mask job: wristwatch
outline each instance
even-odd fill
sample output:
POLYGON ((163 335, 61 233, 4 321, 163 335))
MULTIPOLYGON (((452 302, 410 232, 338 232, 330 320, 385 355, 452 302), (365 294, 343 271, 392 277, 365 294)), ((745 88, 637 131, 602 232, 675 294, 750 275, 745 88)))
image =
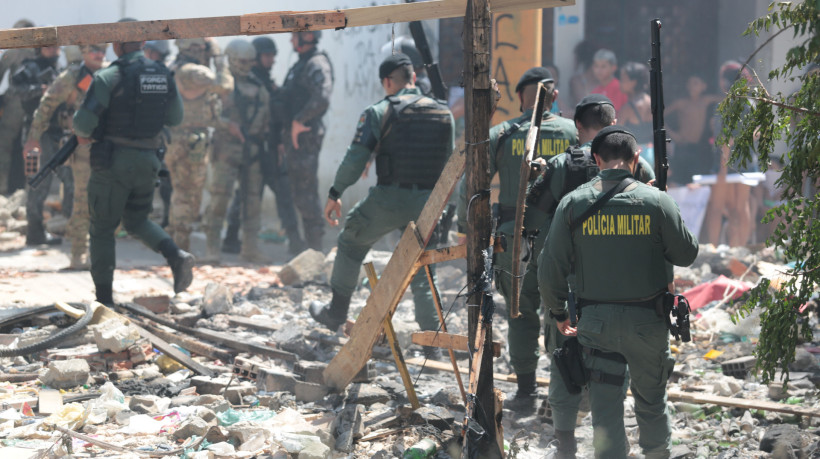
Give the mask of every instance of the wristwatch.
POLYGON ((554 314, 552 310, 549 311, 549 316, 554 319, 558 322, 563 322, 567 320, 568 316, 568 314, 564 311, 558 314, 554 314))
POLYGON ((328 193, 328 198, 335 201, 340 199, 341 195, 332 185, 328 193))

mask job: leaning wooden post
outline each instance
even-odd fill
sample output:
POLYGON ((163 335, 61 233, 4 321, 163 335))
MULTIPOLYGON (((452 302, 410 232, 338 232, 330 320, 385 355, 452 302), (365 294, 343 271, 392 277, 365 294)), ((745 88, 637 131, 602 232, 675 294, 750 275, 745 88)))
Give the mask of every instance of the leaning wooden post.
MULTIPOLYGON (((489 158, 489 132, 492 102, 490 74, 490 31, 491 17, 489 0, 468 0, 464 28, 464 56, 465 112, 466 174, 468 203, 467 259, 468 289, 473 293, 467 298, 469 343, 478 343, 476 336, 483 297, 482 292, 476 290, 476 285, 480 285, 485 267, 483 254, 490 246, 491 213, 489 202, 490 193, 489 158)), ((482 457, 501 457, 501 450, 497 437, 495 397, 493 386, 492 325, 482 327, 485 334, 483 341, 486 352, 474 354, 482 358, 479 374, 470 376, 478 379, 474 393, 476 405, 472 415, 487 434, 479 446, 468 442, 468 452, 475 452, 473 448, 480 450, 482 457)))

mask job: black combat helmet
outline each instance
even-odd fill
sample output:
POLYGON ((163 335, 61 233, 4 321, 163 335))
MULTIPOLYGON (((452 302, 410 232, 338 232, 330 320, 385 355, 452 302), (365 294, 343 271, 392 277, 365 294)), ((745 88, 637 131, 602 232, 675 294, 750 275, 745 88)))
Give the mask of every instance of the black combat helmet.
POLYGON ((252 40, 252 45, 256 48, 257 56, 262 53, 270 53, 277 56, 277 48, 275 43, 270 37, 264 36, 254 38, 256 39, 252 40))

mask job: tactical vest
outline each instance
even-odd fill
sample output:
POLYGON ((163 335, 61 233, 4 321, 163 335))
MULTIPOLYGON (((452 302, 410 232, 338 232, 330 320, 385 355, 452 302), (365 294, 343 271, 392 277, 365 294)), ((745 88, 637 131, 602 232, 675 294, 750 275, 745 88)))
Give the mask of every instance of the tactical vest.
POLYGON ((138 139, 155 137, 162 129, 165 123, 168 106, 176 95, 176 89, 173 82, 173 73, 164 65, 141 56, 129 63, 118 60, 111 64, 118 66, 121 76, 121 82, 113 89, 108 109, 105 116, 103 135, 138 139))
POLYGON ((415 185, 423 189, 433 189, 446 162, 452 142, 452 124, 449 109, 445 103, 422 95, 407 94, 400 96, 391 96, 387 98, 389 102, 387 118, 383 124, 382 135, 376 153, 378 184, 383 185, 397 184, 402 185, 415 185))
POLYGON ((323 56, 330 67, 331 71, 331 80, 334 80, 332 65, 328 56, 324 51, 317 51, 310 56, 304 59, 300 59, 289 72, 281 89, 283 97, 284 113, 288 121, 292 120, 295 115, 306 105, 310 97, 309 85, 315 84, 304 74, 304 69, 310 61, 318 56, 323 56))
POLYGON ((558 201, 567 194, 598 175, 600 170, 597 165, 589 149, 577 147, 573 147, 567 151, 567 166, 566 173, 562 195, 555 200, 558 201))

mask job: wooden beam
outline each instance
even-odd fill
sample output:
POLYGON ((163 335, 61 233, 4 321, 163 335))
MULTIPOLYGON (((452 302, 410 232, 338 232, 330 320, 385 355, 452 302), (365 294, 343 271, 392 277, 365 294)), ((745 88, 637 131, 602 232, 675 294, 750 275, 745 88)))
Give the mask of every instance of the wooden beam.
MULTIPOLYGON (((430 368, 436 370, 447 372, 455 372, 449 363, 436 361, 427 360, 425 364, 424 358, 413 358, 405 360, 408 365, 430 368)), ((495 380, 513 383, 517 383, 517 376, 514 374, 506 374, 494 373, 493 376, 495 380)), ((549 378, 536 377, 536 384, 540 387, 549 387, 549 378)), ((461 367, 459 367, 459 373, 468 374, 469 369, 461 367)))
MULTIPOLYGON (((433 264, 456 260, 466 258, 467 252, 466 244, 448 247, 437 249, 426 250, 421 256, 417 262, 415 267, 419 268, 433 264)), ((498 253, 504 251, 501 237, 494 239, 494 253, 498 253)))
POLYGON ((668 390, 668 400, 673 401, 680 401, 698 404, 710 404, 727 407, 733 407, 745 409, 757 409, 795 415, 814 417, 820 416, 820 410, 814 410, 794 405, 785 404, 764 400, 754 400, 697 393, 687 392, 675 390, 668 390))
POLYGON ((244 317, 229 317, 228 321, 230 325, 237 326, 270 332, 274 332, 279 331, 283 326, 280 324, 269 322, 261 322, 257 321, 244 317))
POLYGON ((214 346, 200 341, 181 333, 177 333, 166 330, 155 324, 136 318, 131 318, 132 321, 138 324, 155 335, 171 343, 176 344, 190 352, 214 360, 219 360, 225 363, 229 362, 234 359, 234 354, 225 349, 214 346))
MULTIPOLYGON (((91 44, 95 43, 245 35, 251 35, 313 30, 337 29, 422 20, 463 16, 467 0, 432 0, 423 2, 335 10, 266 12, 233 16, 163 20, 42 27, 0 30, 0 49, 91 44)), ((496 0, 493 4, 494 12, 506 12, 574 5, 574 0, 496 0)))
POLYGON ((262 355, 271 358, 279 359, 292 362, 295 362, 299 360, 297 355, 293 353, 284 351, 268 346, 240 340, 236 337, 230 334, 201 328, 196 328, 194 332, 196 336, 222 345, 232 349, 253 354, 262 355))
POLYGON ((211 377, 214 373, 209 369, 178 349, 170 345, 169 343, 136 324, 131 323, 138 331, 140 336, 151 342, 151 344, 164 354, 196 373, 200 375, 211 377))
MULTIPOLYGON (((404 357, 394 329, 391 321, 392 315, 387 315, 384 319, 384 331, 386 336, 397 367, 401 376, 409 400, 413 409, 418 409, 420 405, 410 374, 404 361, 404 357)), ((373 262, 369 262, 364 265, 365 271, 371 286, 376 286, 379 281, 373 262)))
POLYGON ((465 153, 459 150, 451 155, 418 220, 418 224, 409 223, 397 247, 384 270, 381 280, 374 288, 356 322, 352 331, 350 340, 333 359, 323 373, 326 384, 338 390, 344 389, 366 363, 370 356, 373 347, 380 333, 384 318, 391 315, 416 272, 415 265, 429 240, 440 215, 447 203, 464 169, 465 153))
MULTIPOLYGON (((447 333, 443 332, 426 331, 412 333, 411 339, 414 344, 429 346, 462 351, 468 351, 468 345, 467 336, 447 333)), ((500 357, 500 343, 494 340, 493 345, 493 351, 494 357, 500 357)))

